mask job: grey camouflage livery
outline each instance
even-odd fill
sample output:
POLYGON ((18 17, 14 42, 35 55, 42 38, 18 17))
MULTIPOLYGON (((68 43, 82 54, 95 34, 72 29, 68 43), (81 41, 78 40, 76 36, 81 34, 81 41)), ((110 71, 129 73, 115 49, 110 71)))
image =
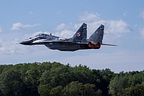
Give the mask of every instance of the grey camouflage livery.
POLYGON ((90 39, 87 39, 87 24, 83 23, 79 29, 77 31, 72 38, 64 39, 60 39, 59 37, 55 36, 54 37, 51 33, 50 35, 48 34, 39 34, 33 37, 32 37, 25 41, 23 41, 19 44, 28 45, 44 45, 49 48, 54 50, 67 51, 73 51, 87 49, 98 49, 103 45, 115 46, 116 45, 108 44, 104 44, 102 43, 104 32, 104 25, 100 25, 96 31, 88 38, 90 39))

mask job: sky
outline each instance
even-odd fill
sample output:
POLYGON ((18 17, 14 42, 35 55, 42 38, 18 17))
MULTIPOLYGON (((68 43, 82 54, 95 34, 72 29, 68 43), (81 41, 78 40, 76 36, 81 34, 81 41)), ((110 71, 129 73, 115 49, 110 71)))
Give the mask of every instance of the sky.
POLYGON ((0 65, 9 64, 29 63, 36 62, 59 62, 65 64, 70 64, 71 66, 75 66, 80 64, 85 65, 92 69, 103 69, 108 68, 114 72, 118 72, 125 71, 123 72, 134 71, 140 71, 144 70, 144 5, 143 7, 144 1, 142 0, 137 1, 135 0, 68 0, 16 0, 12 1, 8 0, 1 0, 0 3, 0 65), (19 43, 24 40, 39 33, 52 33, 52 34, 60 37, 69 38, 73 36, 73 35, 78 29, 82 24, 82 23, 86 23, 88 28, 87 30, 88 34, 88 38, 99 26, 101 23, 105 26, 103 43, 107 43, 119 45, 114 47, 108 46, 103 46, 99 49, 85 50, 81 50, 73 52, 64 52, 56 50, 51 50, 42 45, 28 46, 20 45, 19 43))

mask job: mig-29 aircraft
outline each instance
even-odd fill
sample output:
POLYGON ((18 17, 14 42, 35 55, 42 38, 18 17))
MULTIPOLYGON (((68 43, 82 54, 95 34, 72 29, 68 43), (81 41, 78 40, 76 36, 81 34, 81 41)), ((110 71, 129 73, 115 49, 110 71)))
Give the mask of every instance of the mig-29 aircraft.
POLYGON ((88 38, 90 39, 87 39, 87 24, 83 23, 79 29, 77 31, 72 38, 64 39, 60 39, 60 37, 55 36, 51 34, 39 34, 26 40, 21 42, 20 44, 27 45, 44 45, 49 48, 54 50, 67 51, 73 51, 87 49, 98 49, 102 46, 100 45, 116 46, 117 45, 108 44, 104 44, 102 43, 104 32, 104 25, 100 25, 96 31, 88 38))

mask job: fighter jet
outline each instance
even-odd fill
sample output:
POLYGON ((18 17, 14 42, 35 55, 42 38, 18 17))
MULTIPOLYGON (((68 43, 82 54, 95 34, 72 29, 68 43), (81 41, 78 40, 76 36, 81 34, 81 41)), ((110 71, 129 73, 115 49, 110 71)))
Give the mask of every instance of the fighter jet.
POLYGON ((74 37, 62 39, 60 37, 52 35, 53 34, 39 34, 26 40, 21 42, 20 44, 27 45, 44 45, 49 48, 54 50, 67 51, 73 51, 87 49, 98 49, 102 46, 100 45, 116 46, 117 45, 108 44, 104 44, 102 43, 104 32, 104 25, 101 24, 93 34, 87 39, 87 24, 83 23, 81 26, 73 36, 74 37))

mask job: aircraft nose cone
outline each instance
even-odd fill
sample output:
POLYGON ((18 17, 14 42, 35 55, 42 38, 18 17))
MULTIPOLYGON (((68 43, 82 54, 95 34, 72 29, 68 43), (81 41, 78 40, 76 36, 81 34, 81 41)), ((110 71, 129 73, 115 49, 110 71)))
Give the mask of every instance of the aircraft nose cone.
POLYGON ((23 45, 24 45, 28 44, 27 43, 23 41, 21 42, 19 43, 23 45))
POLYGON ((21 42, 20 43, 20 44, 25 45, 31 45, 31 42, 29 41, 23 41, 21 42))

